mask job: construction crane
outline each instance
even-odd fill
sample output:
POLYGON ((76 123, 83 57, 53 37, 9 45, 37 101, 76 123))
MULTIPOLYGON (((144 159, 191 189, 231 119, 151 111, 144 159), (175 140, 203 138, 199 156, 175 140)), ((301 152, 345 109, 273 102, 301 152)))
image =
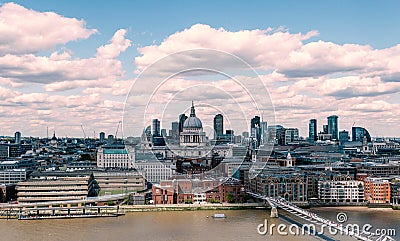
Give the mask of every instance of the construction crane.
POLYGON ((123 121, 119 121, 117 127, 117 129, 115 135, 115 139, 118 139, 117 136, 120 125, 122 122, 123 121))
POLYGON ((83 125, 81 123, 81 128, 83 132, 84 138, 85 141, 86 139, 86 134, 84 130, 83 125))

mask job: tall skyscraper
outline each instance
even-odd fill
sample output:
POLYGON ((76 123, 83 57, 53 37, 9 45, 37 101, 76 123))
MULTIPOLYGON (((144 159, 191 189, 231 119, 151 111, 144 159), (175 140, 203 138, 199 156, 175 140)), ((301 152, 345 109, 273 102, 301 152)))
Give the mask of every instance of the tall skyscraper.
POLYGON ((252 137, 256 138, 257 142, 257 148, 260 145, 261 141, 261 131, 260 122, 260 118, 259 116, 255 116, 255 117, 251 119, 251 124, 250 133, 251 137, 252 137))
POLYGON ((268 140, 268 135, 267 122, 264 121, 260 123, 261 141, 260 145, 267 144, 268 140))
POLYGON ((104 132, 100 132, 99 135, 100 142, 103 143, 105 140, 105 133, 104 132))
POLYGON ((217 140, 218 138, 218 137, 222 136, 224 131, 223 130, 223 118, 222 114, 217 114, 214 118, 214 132, 215 130, 214 136, 215 134, 214 139, 217 140))
POLYGON ((179 122, 172 122, 171 125, 171 136, 173 140, 179 140, 179 122))
POLYGON ((313 142, 317 141, 318 137, 317 132, 317 120, 315 119, 310 119, 309 124, 309 142, 311 143, 315 143, 313 142))
POLYGON ((17 144, 21 144, 21 134, 18 130, 16 133, 15 131, 15 143, 17 144))
POLYGON ((184 114, 180 114, 182 115, 179 115, 179 132, 180 134, 183 130, 183 125, 185 121, 188 117, 184 114))
POLYGON ((152 124, 152 131, 153 137, 159 137, 161 135, 160 130, 160 121, 157 119, 153 119, 152 124))
POLYGON ((330 134, 332 135, 332 139, 337 140, 338 140, 338 116, 334 115, 327 117, 328 123, 328 134, 330 134))

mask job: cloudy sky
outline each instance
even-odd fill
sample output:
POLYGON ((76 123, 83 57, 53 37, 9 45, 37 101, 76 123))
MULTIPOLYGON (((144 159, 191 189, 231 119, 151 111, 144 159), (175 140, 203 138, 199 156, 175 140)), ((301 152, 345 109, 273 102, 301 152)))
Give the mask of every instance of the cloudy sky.
MULTIPOLYGON (((10 2, 0 0, 0 135, 11 135, 18 130, 25 136, 46 136, 46 128, 60 136, 82 136, 81 124, 89 137, 102 131, 112 135, 122 119, 125 100, 131 100, 128 104, 129 115, 124 117, 124 122, 142 127, 144 119, 160 118, 164 128, 170 128, 170 122, 189 108, 192 99, 198 104, 197 112, 206 128, 210 127, 213 115, 220 112, 227 116, 227 126, 240 133, 248 129, 242 120, 258 113, 251 110, 254 103, 267 105, 270 101, 275 110, 275 122, 286 127, 298 127, 302 136, 307 136, 308 119, 317 118, 319 130, 326 121, 326 117, 334 114, 339 116, 339 128, 349 130, 353 125, 366 127, 373 136, 400 136, 400 18, 398 1, 303 1, 265 1, 246 3, 223 1, 200 1, 186 5, 181 1, 112 1, 49 1, 31 0, 10 2), (212 49, 222 53, 207 60, 202 54, 167 58, 173 53, 195 49, 212 49), (248 63, 259 75, 237 66, 228 55, 248 63), (197 66, 222 72, 209 71, 186 73, 180 72, 197 66), (148 111, 134 110, 138 106, 146 106, 148 111), (140 74, 146 70, 152 74, 140 74)), ((269 122, 270 107, 261 112, 269 122)))

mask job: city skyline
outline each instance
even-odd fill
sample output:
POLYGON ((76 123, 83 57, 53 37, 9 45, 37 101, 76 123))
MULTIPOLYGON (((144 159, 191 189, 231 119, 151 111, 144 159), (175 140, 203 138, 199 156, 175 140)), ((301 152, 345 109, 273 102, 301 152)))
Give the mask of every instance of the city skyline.
MULTIPOLYGON (((394 13, 400 3, 390 1, 383 3, 370 2, 364 5, 354 2, 333 6, 329 3, 292 3, 292 7, 286 8, 283 3, 257 2, 248 6, 244 3, 226 4, 222 3, 204 4, 194 4, 184 7, 173 1, 168 7, 163 3, 128 3, 112 6, 105 2, 100 2, 96 5, 74 1, 59 1, 55 3, 36 1, 0 1, 0 118, 2 124, 0 135, 13 136, 17 130, 24 136, 36 136, 45 137, 47 128, 51 134, 55 129, 57 136, 82 137, 82 125, 89 136, 94 132, 114 133, 122 117, 125 98, 134 80, 141 71, 158 59, 174 52, 196 48, 216 49, 238 56, 255 68, 269 91, 275 110, 275 123, 290 128, 298 128, 301 136, 307 137, 309 119, 317 119, 319 132, 329 115, 339 116, 338 131, 351 131, 352 125, 366 128, 372 136, 400 136, 400 132, 396 127, 400 120, 399 96, 400 86, 400 48, 398 37, 393 29, 400 24, 400 18, 394 13), (243 14, 247 21, 231 18, 231 14, 243 14), (153 7, 155 18, 147 16, 149 7, 153 7), (161 21, 166 24, 164 29, 157 25, 161 21), (215 7, 212 11, 204 11, 211 6, 215 7), (277 9, 274 14, 267 9, 277 9), (305 19, 300 12, 308 14, 305 19)), ((205 80, 215 82, 216 89, 202 90, 196 99, 189 92, 180 96, 179 103, 171 112, 176 114, 167 117, 162 128, 170 129, 170 123, 178 120, 178 115, 188 110, 188 103, 194 99, 195 103, 205 103, 206 98, 228 114, 236 110, 229 98, 218 90, 231 89, 233 100, 241 100, 243 93, 229 84, 229 80, 220 76, 200 76, 194 75, 176 76, 161 91, 159 101, 177 91, 177 87, 189 89, 205 80)), ((200 119, 212 127, 215 113, 200 106, 197 110, 200 119)), ((223 125, 237 133, 248 130, 250 125, 238 125, 233 115, 230 125, 223 125)), ((239 70, 236 79, 245 74, 239 70)), ((218 64, 225 65, 224 58, 218 64)), ((253 117, 256 113, 250 113, 249 119, 253 117)), ((159 118, 156 113, 150 118, 159 118)))

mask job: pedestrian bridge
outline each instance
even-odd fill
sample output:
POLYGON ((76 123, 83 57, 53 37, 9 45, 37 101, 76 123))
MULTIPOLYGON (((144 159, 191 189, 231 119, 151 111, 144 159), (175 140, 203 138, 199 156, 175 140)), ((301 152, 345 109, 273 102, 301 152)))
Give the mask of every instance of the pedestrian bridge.
POLYGON ((291 214, 315 225, 323 226, 332 230, 337 230, 337 233, 352 237, 358 240, 371 241, 389 241, 396 240, 389 236, 383 235, 379 235, 372 233, 363 233, 355 232, 354 228, 352 229, 348 226, 341 223, 335 222, 328 219, 322 217, 317 214, 303 209, 282 198, 277 198, 269 197, 254 193, 250 192, 246 192, 253 197, 264 200, 268 203, 271 208, 271 217, 278 217, 278 207, 286 211, 291 214))

